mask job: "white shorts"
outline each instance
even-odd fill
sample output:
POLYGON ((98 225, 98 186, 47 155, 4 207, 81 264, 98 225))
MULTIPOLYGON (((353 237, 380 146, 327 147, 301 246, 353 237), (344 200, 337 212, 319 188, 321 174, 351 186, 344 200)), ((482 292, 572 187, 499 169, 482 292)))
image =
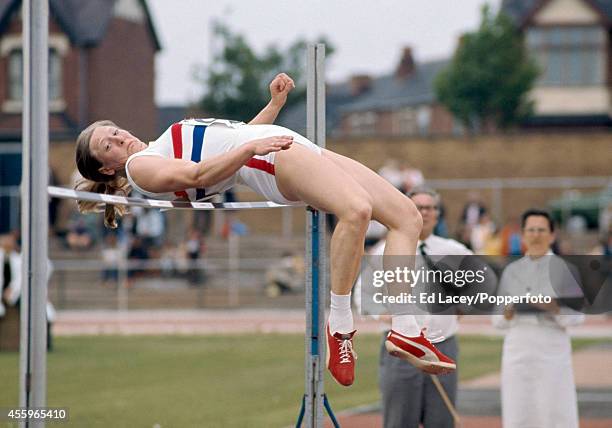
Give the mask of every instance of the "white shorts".
MULTIPOLYGON (((277 186, 275 174, 275 159, 276 151, 266 155, 260 156, 256 156, 238 171, 239 182, 247 186, 268 200, 277 203, 287 205, 300 205, 304 202, 298 201, 289 201, 282 195, 277 186)), ((276 135, 290 135, 294 137, 294 142, 308 148, 316 153, 321 154, 321 148, 299 134, 286 128, 273 125, 266 125, 266 127, 272 127, 277 128, 274 133, 276 135)))

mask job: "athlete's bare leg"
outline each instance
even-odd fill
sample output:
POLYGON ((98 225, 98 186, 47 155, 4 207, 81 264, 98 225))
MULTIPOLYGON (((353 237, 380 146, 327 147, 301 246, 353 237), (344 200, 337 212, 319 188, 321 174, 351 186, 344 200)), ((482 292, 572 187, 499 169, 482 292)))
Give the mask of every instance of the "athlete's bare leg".
POLYGON ((385 255, 415 255, 418 238, 422 225, 422 220, 420 214, 411 199, 404 195, 386 180, 359 162, 328 150, 324 150, 322 154, 332 160, 357 181, 368 193, 372 199, 373 203, 372 219, 381 223, 389 229, 386 240, 385 255))
POLYGON ((373 210, 372 197, 358 182, 329 158, 318 154, 298 144, 294 144, 290 149, 276 154, 275 168, 277 184, 282 194, 289 200, 300 200, 316 208, 334 214, 339 218, 330 243, 330 259, 331 289, 333 293, 344 295, 349 294, 359 270, 366 232, 373 210))

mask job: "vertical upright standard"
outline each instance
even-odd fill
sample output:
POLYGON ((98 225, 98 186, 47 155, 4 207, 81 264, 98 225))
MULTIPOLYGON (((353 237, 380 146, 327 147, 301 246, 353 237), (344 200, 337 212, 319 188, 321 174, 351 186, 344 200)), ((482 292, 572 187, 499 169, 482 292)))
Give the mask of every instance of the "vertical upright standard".
MULTIPOLYGON (((306 258, 307 262, 305 292, 306 325, 305 344, 305 392, 301 410, 296 426, 301 426, 303 421, 306 428, 323 427, 324 407, 326 408, 335 426, 338 426, 324 392, 324 370, 326 362, 326 337, 324 329, 326 293, 326 263, 325 219, 324 214, 313 208, 309 207, 307 211, 306 238, 306 258)), ((307 70, 307 137, 320 147, 325 147, 325 85, 324 70, 325 48, 324 44, 308 45, 307 70)))
MULTIPOLYGON (((21 207, 22 259, 21 326, 20 361, 20 406, 29 409, 46 406, 46 332, 47 268, 48 198, 47 194, 48 176, 48 30, 49 7, 47 0, 23 0, 23 131, 21 207)), ((35 422, 27 420, 20 426, 31 427, 45 426, 43 422, 35 422)))

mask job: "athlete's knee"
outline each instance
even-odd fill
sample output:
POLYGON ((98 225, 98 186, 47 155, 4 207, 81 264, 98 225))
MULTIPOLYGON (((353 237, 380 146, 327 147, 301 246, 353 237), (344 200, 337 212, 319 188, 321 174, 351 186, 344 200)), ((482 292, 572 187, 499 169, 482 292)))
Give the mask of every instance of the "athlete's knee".
POLYGON ((366 197, 355 197, 348 201, 344 210, 338 216, 341 221, 346 221, 361 228, 366 228, 372 216, 373 207, 371 201, 366 197))
POLYGON ((419 234, 423 225, 422 217, 415 205, 409 198, 405 198, 400 202, 399 207, 395 212, 394 218, 392 224, 388 226, 390 229, 394 229, 406 232, 412 234, 419 234))
POLYGON ((423 227, 423 221, 421 213, 417 210, 415 208, 415 213, 411 218, 409 227, 411 228, 413 232, 419 235, 423 227))

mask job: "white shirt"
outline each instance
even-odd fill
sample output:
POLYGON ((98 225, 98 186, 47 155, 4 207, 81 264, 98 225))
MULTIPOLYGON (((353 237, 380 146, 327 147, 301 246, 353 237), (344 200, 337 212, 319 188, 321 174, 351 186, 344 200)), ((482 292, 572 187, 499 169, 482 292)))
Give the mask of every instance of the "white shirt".
MULTIPOLYGON (((500 283, 499 295, 522 296, 528 293, 535 295, 541 294, 555 298, 564 297, 583 297, 580 286, 576 283, 562 259, 550 251, 543 257, 532 259, 528 255, 510 264, 504 269, 500 283), (556 282, 571 280, 571 284, 565 286, 562 291, 554 288, 550 278, 554 273, 556 282)), ((581 324, 585 318, 584 314, 562 306, 559 314, 555 315, 549 313, 527 314, 518 313, 510 320, 506 320, 503 315, 493 315, 492 322, 498 328, 511 328, 520 324, 542 325, 553 328, 564 329, 569 326, 581 324)))
MULTIPOLYGON (((501 386, 503 427, 508 428, 539 427, 574 428, 579 427, 576 391, 573 375, 571 342, 566 330, 567 326, 579 324, 584 320, 584 314, 562 306, 560 314, 554 315, 548 312, 534 313, 516 313, 511 320, 507 320, 501 315, 493 315, 494 326, 506 329, 502 355, 501 386)), ((545 257, 533 258, 526 256, 508 265, 502 275, 499 294, 517 296, 528 293, 548 295, 555 297, 580 297, 582 292, 563 260, 550 251, 545 257)))
MULTIPOLYGON (((428 333, 433 337, 442 336, 447 339, 455 335, 458 329, 458 317, 455 315, 416 315, 417 323, 423 328, 427 328, 428 333)), ((419 241, 418 246, 423 242, 425 245, 424 250, 427 255, 433 256, 440 255, 444 256, 455 255, 473 255, 472 251, 462 244, 452 239, 443 238, 432 234, 423 241, 419 241)), ((436 261, 436 256, 431 258, 436 261)))
MULTIPOLYGON (((427 328, 428 335, 434 337, 443 337, 447 339, 453 336, 458 331, 458 319, 456 315, 416 315, 415 317, 417 322, 421 328, 427 328)), ((423 242, 425 243, 424 252, 428 255, 435 261, 437 256, 462 255, 474 255, 467 247, 455 240, 444 238, 432 234, 423 241, 418 241, 418 247, 423 242)), ((375 255, 383 255, 386 241, 382 240, 371 249, 370 254, 375 255)), ((420 256, 416 263, 423 262, 420 256)))

